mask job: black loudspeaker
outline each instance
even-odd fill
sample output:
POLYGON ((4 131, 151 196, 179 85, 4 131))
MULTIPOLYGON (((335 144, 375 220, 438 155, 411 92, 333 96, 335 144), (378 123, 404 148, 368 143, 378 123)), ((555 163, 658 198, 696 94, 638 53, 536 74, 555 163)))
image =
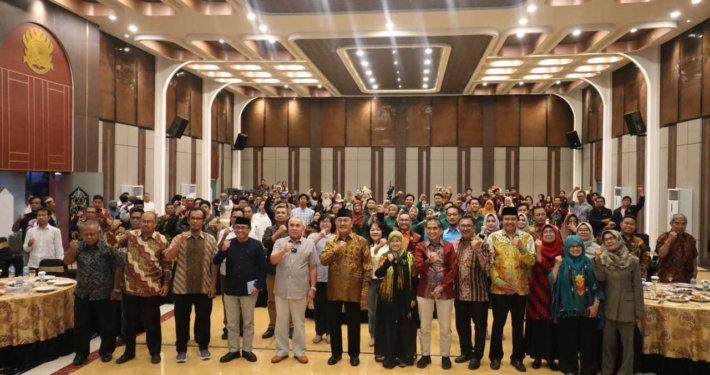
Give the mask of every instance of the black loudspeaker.
POLYGON ((172 123, 167 131, 166 138, 181 138, 185 130, 189 123, 189 120, 176 115, 172 123))
POLYGON ((646 136, 646 127, 640 112, 638 111, 634 111, 625 114, 624 117, 625 123, 629 131, 632 136, 646 136))
POLYGON ((241 133, 239 133, 233 145, 233 150, 237 150, 241 151, 242 150, 246 147, 246 143, 248 139, 248 135, 241 133))
POLYGON ((566 133, 567 142, 570 149, 581 149, 582 145, 579 137, 577 131, 572 131, 566 133))

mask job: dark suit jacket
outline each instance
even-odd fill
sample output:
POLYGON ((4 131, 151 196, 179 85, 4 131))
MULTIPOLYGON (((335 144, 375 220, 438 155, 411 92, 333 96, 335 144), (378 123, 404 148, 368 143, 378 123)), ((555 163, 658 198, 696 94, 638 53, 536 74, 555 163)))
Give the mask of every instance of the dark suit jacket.
POLYGON ((632 205, 626 210, 625 215, 621 215, 621 207, 615 209, 612 216, 612 221, 616 222, 616 230, 619 231, 620 229, 620 224, 623 220, 626 215, 630 215, 637 216, 638 212, 643 209, 645 202, 645 197, 641 196, 638 201, 637 205, 632 205))

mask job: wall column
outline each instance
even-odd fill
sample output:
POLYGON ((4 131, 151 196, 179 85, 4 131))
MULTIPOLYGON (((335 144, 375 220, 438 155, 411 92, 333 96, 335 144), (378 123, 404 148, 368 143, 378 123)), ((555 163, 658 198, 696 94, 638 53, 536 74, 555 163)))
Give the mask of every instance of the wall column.
POLYGON ((201 164, 201 173, 197 178, 197 195, 206 199, 212 200, 211 189, 211 176, 212 162, 211 158, 212 154, 212 136, 211 132, 212 128, 211 124, 212 118, 212 105, 218 93, 230 84, 218 83, 208 79, 203 79, 203 89, 202 102, 203 100, 202 123, 203 127, 202 132, 202 136, 201 151, 202 155, 201 164))
POLYGON ((660 235, 657 219, 660 209, 660 205, 665 203, 664 197, 665 192, 661 192, 657 173, 660 166, 660 110, 660 46, 653 46, 627 56, 641 69, 645 76, 648 91, 647 98, 647 105, 646 124, 647 130, 645 176, 645 189, 646 203, 644 209, 646 218, 644 228, 645 233, 649 235, 652 240, 660 235))
MULTIPOLYGON (((571 93, 563 94, 559 96, 566 100, 570 106, 574 115, 574 124, 573 129, 579 134, 581 140, 583 116, 584 116, 583 109, 582 90, 576 90, 571 93)), ((583 191, 585 188, 582 183, 583 163, 583 149, 573 150, 573 186, 579 186, 583 191)), ((572 187, 566 187, 562 186, 561 189, 569 189, 572 187)))
POLYGON ((154 150, 154 162, 153 175, 145 178, 152 178, 154 191, 150 192, 158 214, 163 214, 166 201, 165 193, 166 185, 166 132, 167 128, 166 121, 166 94, 168 85, 174 74, 189 62, 176 62, 159 56, 155 56, 156 63, 155 80, 155 113, 154 142, 153 146, 154 150))
MULTIPOLYGON (((241 133, 242 126, 241 121, 241 116, 243 111, 248 104, 256 98, 252 97, 248 97, 238 93, 234 93, 234 108, 233 112, 234 118, 233 125, 234 123, 234 130, 235 140, 239 133, 241 133)), ((232 186, 240 189, 243 187, 241 174, 242 168, 242 151, 232 150, 232 186)))
POLYGON ((598 91, 603 102, 603 125, 602 148, 603 159, 602 166, 602 194, 605 198, 607 203, 608 208, 613 202, 613 191, 615 183, 612 174, 612 151, 611 147, 612 141, 612 107, 614 103, 612 101, 612 73, 607 73, 602 75, 588 79, 588 80, 598 91))

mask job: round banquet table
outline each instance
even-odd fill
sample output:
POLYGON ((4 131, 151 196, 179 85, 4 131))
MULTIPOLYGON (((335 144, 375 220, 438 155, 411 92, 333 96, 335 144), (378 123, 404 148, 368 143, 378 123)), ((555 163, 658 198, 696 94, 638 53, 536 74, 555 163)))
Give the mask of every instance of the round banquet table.
POLYGON ((645 299, 645 312, 641 366, 641 373, 651 372, 661 375, 705 375, 710 374, 710 302, 692 302, 680 303, 645 299))
POLYGON ((73 352, 74 302, 74 290, 76 286, 74 280, 56 277, 57 281, 72 281, 72 284, 65 286, 56 286, 55 291, 39 293, 35 291, 33 295, 27 293, 20 295, 10 292, 0 295, 0 367, 9 366, 36 366, 73 352))

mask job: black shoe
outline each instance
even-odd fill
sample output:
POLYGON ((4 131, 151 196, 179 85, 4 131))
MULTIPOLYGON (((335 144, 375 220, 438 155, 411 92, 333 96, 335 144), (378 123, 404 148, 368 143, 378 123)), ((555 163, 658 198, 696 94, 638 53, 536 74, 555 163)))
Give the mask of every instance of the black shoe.
POLYGON ((227 340, 228 338, 228 332, 223 332, 222 337, 221 335, 222 340, 227 340))
POLYGON ((241 356, 239 352, 228 352, 228 353, 220 358, 220 363, 226 363, 232 361, 232 360, 240 358, 241 356))
POLYGON ((540 369, 542 365, 542 361, 540 359, 536 359, 533 361, 532 368, 535 369, 540 369))
POLYGON ((273 337, 275 333, 275 332, 274 328, 270 327, 263 333, 262 337, 263 339, 267 339, 273 337))
POLYGON ((522 362, 523 361, 515 360, 511 360, 511 364, 517 371, 522 372, 526 372, 526 368, 522 362))
POLYGON ((456 358, 455 359, 455 363, 459 364, 462 363, 469 361, 473 358, 473 353, 467 353, 461 355, 456 358))
POLYGON ((161 358, 160 355, 155 355, 151 356, 151 363, 154 364, 159 364, 161 362, 161 358))
POLYGON ((120 358, 116 360, 116 364, 122 364, 134 359, 135 357, 135 355, 133 355, 123 354, 120 358))
POLYGON ((448 357, 442 357, 442 369, 447 370, 451 369, 452 368, 452 364, 450 358, 448 357))
POLYGON ((107 363, 111 361, 112 359, 112 354, 103 354, 105 355, 101 355, 101 360, 103 363, 107 363))
POLYGON ((252 352, 242 351, 242 357, 246 359, 249 362, 255 362, 257 361, 257 357, 252 352))
POLYGON ((341 360, 342 356, 338 355, 339 356, 332 355, 328 360, 328 365, 332 365, 331 366, 336 364, 341 360))
POLYGON ((548 366, 551 371, 557 372, 559 369, 557 364, 556 364, 554 360, 548 362, 548 366))
POLYGON ((88 358, 85 356, 76 355, 72 362, 73 365, 76 366, 82 365, 86 360, 88 358))
POLYGON ((417 368, 423 369, 427 367, 428 365, 432 363, 431 360, 430 356, 422 356, 417 363, 417 368))
POLYGON ((397 364, 396 363, 394 360, 385 360, 381 363, 383 363, 383 367, 386 369, 391 369, 395 368, 397 364))
POLYGON ((469 363, 468 368, 470 370, 475 370, 479 368, 480 368, 480 359, 474 358, 472 358, 469 363))
POLYGON ((490 368, 493 370, 499 370, 501 366, 501 361, 497 359, 493 359, 492 361, 491 359, 490 368))
POLYGON ((240 331, 240 337, 243 337, 243 331, 240 331))
POLYGON ((352 367, 356 367, 359 366, 360 362, 359 357, 351 357, 350 359, 350 363, 352 367))
POLYGON ((290 328, 289 333, 289 339, 293 339, 293 328, 290 328))
POLYGON ((116 347, 119 347, 124 345, 125 343, 122 337, 117 337, 116 342, 116 347))

